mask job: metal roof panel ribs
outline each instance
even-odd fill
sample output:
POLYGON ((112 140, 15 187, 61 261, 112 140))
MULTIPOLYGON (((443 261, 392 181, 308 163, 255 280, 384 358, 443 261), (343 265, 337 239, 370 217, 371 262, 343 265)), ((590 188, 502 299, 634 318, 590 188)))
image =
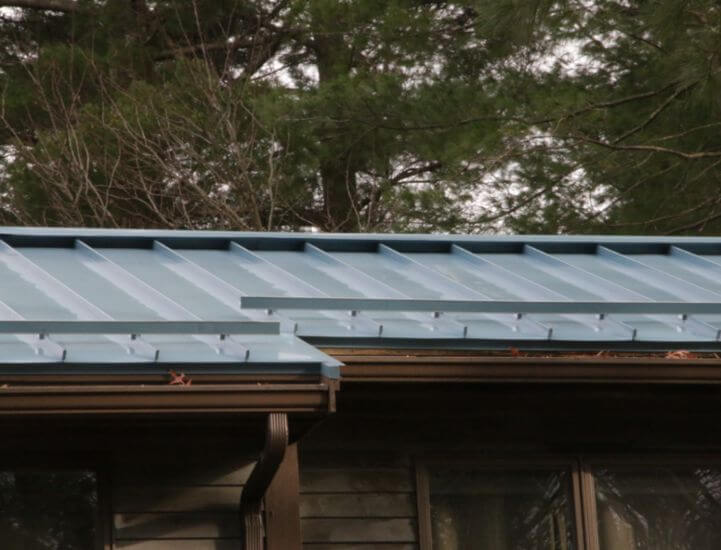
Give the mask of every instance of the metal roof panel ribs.
MULTIPOLYGON (((466 261, 477 265, 481 264, 495 270, 505 279, 516 282, 515 287, 519 289, 522 298, 534 299, 536 294, 532 289, 536 289, 545 295, 553 297, 561 301, 570 302, 571 298, 520 275, 488 259, 475 254, 460 246, 454 244, 451 248, 451 252, 466 261)), ((593 332, 602 334, 608 331, 608 325, 619 329, 628 336, 631 341, 636 337, 636 329, 618 320, 609 318, 603 315, 596 315, 595 321, 591 321, 582 315, 569 314, 568 318, 590 328, 593 332)))
MULTIPOLYGON (((632 290, 620 284, 573 265, 529 245, 524 245, 524 253, 546 262, 564 266, 580 286, 586 288, 592 287, 592 292, 599 296, 612 300, 617 299, 619 295, 631 302, 654 302, 649 297, 632 290)), ((689 330, 706 338, 710 338, 715 341, 719 339, 719 330, 705 322, 696 320, 687 315, 693 312, 688 308, 685 312, 679 311, 666 311, 666 313, 675 313, 679 316, 673 320, 660 316, 653 316, 654 320, 672 327, 678 332, 684 332, 689 330)), ((635 311, 630 310, 625 313, 638 313, 642 314, 653 313, 650 309, 644 312, 640 306, 635 311)))
MULTIPOLYGON (((433 281, 432 285, 436 288, 443 288, 449 293, 456 296, 460 299, 466 298, 470 295, 478 300, 491 300, 490 297, 456 281, 437 271, 430 268, 392 248, 381 243, 378 247, 380 253, 392 258, 396 261, 406 264, 425 274, 433 281)), ((509 327, 513 331, 541 334, 550 339, 552 335, 552 329, 535 320, 526 319, 522 316, 523 312, 515 311, 510 319, 506 316, 492 316, 491 318, 500 323, 509 327)))
MULTIPOLYGON (((387 295, 402 299, 411 299, 408 295, 394 288, 389 285, 330 254, 310 243, 305 243, 304 251, 326 262, 346 270, 353 278, 353 285, 358 291, 368 296, 387 295)), ((405 315, 409 318, 415 320, 433 330, 442 330, 447 327, 458 332, 463 338, 467 337, 468 327, 452 319, 443 319, 437 315, 423 316, 411 313, 405 315)))
MULTIPOLYGON (((320 296, 327 297, 326 293, 303 280, 269 260, 236 243, 230 242, 230 252, 250 261, 261 265, 270 276, 269 280, 286 291, 300 295, 320 296)), ((382 336, 383 330, 382 324, 354 310, 348 310, 345 316, 333 312, 329 315, 350 331, 370 332, 378 337, 382 336)))
MULTIPOLYGON (((80 295, 4 241, 0 239, 0 261, 10 269, 34 284, 52 300, 61 305, 76 315, 79 319, 105 321, 110 321, 114 320, 110 315, 80 295)), ((129 334, 126 336, 108 335, 107 338, 122 346, 128 353, 154 361, 158 360, 159 351, 141 338, 129 334)))
POLYGON ((329 359, 310 344, 340 347, 417 347, 437 349, 500 349, 515 346, 538 349, 667 349, 721 350, 721 238, 667 238, 574 236, 366 235, 16 228, 0 229, 0 364, 33 363, 49 369, 65 359, 64 369, 99 366, 150 369, 142 363, 207 365, 241 369, 281 369, 306 374, 329 359))
MULTIPOLYGON (((170 268, 181 277, 227 306, 241 313, 238 303, 238 297, 247 295, 246 293, 222 279, 177 251, 156 240, 153 244, 153 249, 171 262, 170 268)), ((296 333, 297 329, 297 323, 272 312, 261 314, 254 312, 243 311, 242 314, 259 319, 266 319, 270 321, 278 321, 286 332, 296 333)))
MULTIPOLYGON (((75 248, 89 259, 88 267, 130 296, 154 310, 162 317, 166 319, 179 321, 190 320, 198 322, 204 321, 192 312, 169 298, 99 252, 80 240, 75 240, 75 248)), ((219 334, 214 337, 209 335, 194 334, 192 337, 204 343, 221 354, 233 356, 247 360, 249 355, 248 348, 224 334, 219 334)))
MULTIPOLYGON (((67 354, 65 348, 47 336, 48 332, 41 330, 33 330, 32 334, 19 332, 12 333, 17 338, 31 347, 37 355, 60 361, 64 361, 67 354)), ((5 303, 0 300, 0 319, 0 325, 6 320, 25 322, 25 318, 5 303)))

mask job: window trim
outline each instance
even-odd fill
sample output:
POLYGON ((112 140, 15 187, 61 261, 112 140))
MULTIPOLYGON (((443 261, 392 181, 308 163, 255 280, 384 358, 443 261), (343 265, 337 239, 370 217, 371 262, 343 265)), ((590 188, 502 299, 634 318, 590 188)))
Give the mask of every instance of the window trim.
POLYGON ((418 534, 419 550, 432 550, 432 534, 430 504, 430 492, 427 461, 415 461, 416 487, 417 512, 418 516, 418 534))
POLYGON ((88 471, 95 473, 96 478, 97 491, 96 532, 94 550, 113 550, 113 526, 111 482, 108 456, 93 454, 72 454, 52 452, 47 453, 33 451, 25 453, 12 452, 4 455, 0 461, 0 471, 39 472, 88 471))

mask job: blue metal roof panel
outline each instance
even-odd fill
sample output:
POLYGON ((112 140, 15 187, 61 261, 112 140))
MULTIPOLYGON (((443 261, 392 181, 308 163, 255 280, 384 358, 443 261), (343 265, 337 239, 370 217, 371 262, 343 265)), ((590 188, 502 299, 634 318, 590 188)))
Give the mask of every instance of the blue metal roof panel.
POLYGON ((621 237, 350 235, 65 229, 0 228, 0 320, 77 321, 144 323, 259 321, 280 323, 280 334, 235 334, 225 339, 210 333, 112 334, 0 334, 4 362, 43 362, 54 358, 75 363, 109 363, 316 364, 334 365, 333 361, 299 338, 315 344, 444 347, 484 349, 523 345, 548 348, 595 347, 627 349, 674 348, 719 349, 721 328, 721 238, 655 238, 621 237))

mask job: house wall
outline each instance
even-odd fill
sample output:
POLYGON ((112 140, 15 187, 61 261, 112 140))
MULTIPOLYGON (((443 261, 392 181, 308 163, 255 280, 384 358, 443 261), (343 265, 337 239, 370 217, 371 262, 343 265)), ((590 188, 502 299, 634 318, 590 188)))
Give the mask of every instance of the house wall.
MULTIPOLYGON (((269 550, 298 548, 278 541, 281 529, 292 540, 293 508, 299 515, 303 550, 411 550, 419 547, 415 473, 415 461, 430 457, 482 459, 486 456, 538 457, 542 455, 611 454, 721 454, 718 426, 721 421, 721 385, 477 384, 379 384, 346 382, 338 398, 338 412, 308 433, 299 444, 300 466, 290 468, 276 493, 268 523, 269 550), (292 472, 298 474, 301 482, 296 492, 292 472), (286 507, 279 517, 274 515, 281 505, 286 507)), ((191 423, 176 417, 149 427, 147 419, 81 425, 64 418, 2 425, 8 446, 30 450, 41 459, 49 452, 82 462, 97 455, 103 476, 101 492, 112 548, 127 550, 222 550, 240 548, 239 497, 263 441, 263 421, 244 425, 240 417, 191 423)))
POLYGON ((390 385, 345 383, 338 400, 338 412, 318 427, 299 443, 303 550, 410 550, 419 548, 418 505, 416 500, 415 461, 431 458, 482 460, 486 457, 538 458, 542 456, 625 455, 711 454, 721 457, 721 440, 715 427, 721 419, 721 388, 715 386, 613 385, 501 385, 495 384, 455 385, 390 385))
POLYGON ((63 468, 95 470, 98 474, 99 507, 102 518, 104 550, 237 550, 241 547, 239 502, 243 486, 263 445, 265 434, 264 415, 196 418, 182 416, 95 418, 56 415, 51 417, 19 419, 0 418, 0 426, 5 448, 14 451, 12 457, 5 451, 1 460, 9 468, 63 468))
MULTIPOLYGON (((113 548, 120 550, 237 550, 241 545, 238 503, 243 485, 254 465, 251 457, 242 457, 234 450, 213 451, 173 447, 140 454, 132 448, 115 451, 110 477, 111 515, 113 548)), ((409 453, 369 449, 364 452, 325 451, 301 453, 299 499, 298 503, 303 550, 416 550, 418 537, 414 472, 409 453)), ((287 527, 276 522, 270 529, 287 527)), ((291 549, 284 545, 276 548, 291 549)))

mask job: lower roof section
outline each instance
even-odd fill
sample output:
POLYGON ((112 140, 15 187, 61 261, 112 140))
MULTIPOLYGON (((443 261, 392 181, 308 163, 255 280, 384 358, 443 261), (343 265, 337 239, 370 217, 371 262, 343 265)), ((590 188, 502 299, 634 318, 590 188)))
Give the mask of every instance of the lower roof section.
MULTIPOLYGON (((9 331, 22 330, 22 333, 8 333, 0 335, 0 375, 33 373, 38 375, 58 373, 59 366, 64 374, 86 375, 95 374, 128 374, 149 375, 174 369, 220 375, 292 375, 337 378, 339 362, 293 334, 235 334, 231 327, 230 333, 216 332, 231 323, 194 323, 188 327, 177 323, 167 326, 163 323, 95 322, 68 322, 32 322, 14 323, 5 329, 9 331)), ((4 327, 0 320, 0 331, 4 327)))

